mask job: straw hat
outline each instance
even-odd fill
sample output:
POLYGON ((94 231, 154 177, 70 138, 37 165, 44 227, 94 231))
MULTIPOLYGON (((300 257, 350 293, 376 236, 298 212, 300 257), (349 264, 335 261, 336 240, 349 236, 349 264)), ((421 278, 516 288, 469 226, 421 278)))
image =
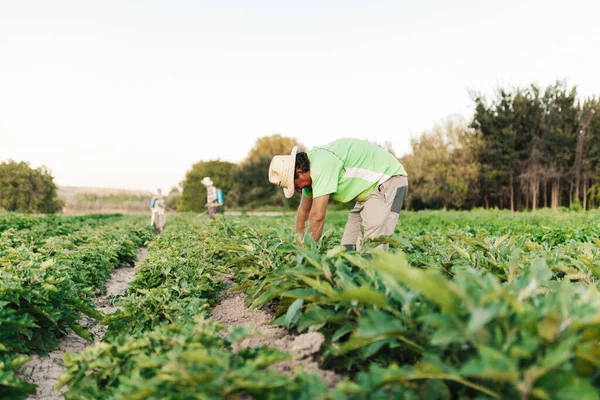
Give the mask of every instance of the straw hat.
POLYGON ((295 192, 294 178, 297 146, 294 146, 290 155, 278 155, 273 157, 269 169, 269 180, 270 182, 283 188, 284 194, 286 198, 291 198, 295 192))
POLYGON ((206 186, 212 186, 213 184, 213 182, 210 177, 204 177, 201 182, 203 184, 206 186))

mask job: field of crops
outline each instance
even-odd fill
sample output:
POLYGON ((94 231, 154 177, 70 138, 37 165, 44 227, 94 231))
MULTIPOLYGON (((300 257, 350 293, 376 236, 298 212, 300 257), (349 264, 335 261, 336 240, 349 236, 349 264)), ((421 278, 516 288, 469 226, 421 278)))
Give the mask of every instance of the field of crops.
POLYGON ((388 255, 371 250, 379 243, 371 242, 364 253, 350 252, 337 245, 346 219, 345 212, 329 213, 321 242, 306 241, 301 248, 293 244, 293 217, 232 217, 212 222, 189 214, 169 217, 164 233, 155 237, 146 218, 131 216, 41 217, 0 214, 0 397, 23 399, 37 390, 20 369, 31 355, 51 351, 69 330, 92 341, 91 333, 79 323, 82 313, 108 326, 106 336, 80 353, 66 353, 59 386, 67 386, 66 399, 460 399, 600 399, 600 214, 594 212, 521 214, 476 211, 403 213, 388 255), (222 325, 211 318, 227 294, 243 293, 247 308, 269 310, 271 322, 293 337, 312 332, 323 338, 319 350, 299 357, 272 347, 246 345, 257 341, 251 327, 222 325), (114 267, 133 263, 141 246, 148 246, 147 260, 139 264, 128 290, 115 301, 122 309, 107 315, 94 308, 93 298, 103 291, 114 267), (319 372, 303 369, 300 364, 280 368, 293 358, 306 357, 337 378, 329 381, 319 372))

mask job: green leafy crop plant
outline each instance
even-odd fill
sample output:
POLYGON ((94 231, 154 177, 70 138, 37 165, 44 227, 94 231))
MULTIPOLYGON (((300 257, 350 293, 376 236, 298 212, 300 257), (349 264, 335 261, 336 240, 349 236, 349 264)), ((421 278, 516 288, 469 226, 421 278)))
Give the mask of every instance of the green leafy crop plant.
MULTIPOLYGON (((103 319, 110 328, 104 342, 65 359, 67 369, 60 381, 69 387, 66 398, 204 398, 343 399, 390 399, 510 398, 533 399, 600 398, 600 297, 598 290, 600 216, 597 212, 517 214, 502 212, 433 212, 403 213, 394 237, 367 241, 365 251, 351 252, 337 245, 345 223, 346 213, 329 212, 325 234, 317 244, 307 238, 302 247, 293 243, 293 216, 266 218, 244 216, 209 222, 190 214, 172 217, 165 231, 150 243, 147 260, 138 266, 135 279, 117 303, 124 309, 103 319), (336 388, 327 388, 318 377, 301 372, 292 378, 276 374, 276 364, 288 355, 266 348, 239 351, 236 345, 248 333, 237 329, 228 334, 207 318, 225 288, 246 292, 248 306, 276 309, 273 323, 294 332, 319 331, 327 338, 321 354, 323 366, 347 376, 336 388), (372 249, 382 240, 391 243, 391 253, 381 254, 372 249)), ((15 243, 28 243, 25 233, 32 225, 24 221, 22 229, 4 229, 15 243)), ((62 235, 32 242, 49 252, 54 244, 60 255, 62 235)), ((90 278, 101 280, 105 271, 82 268, 80 283, 90 278)), ((127 258, 132 245, 115 252, 127 258)), ((86 242, 87 229, 79 229, 81 244, 86 242)))
POLYGON ((116 266, 134 261, 137 249, 149 236, 149 229, 142 225, 140 219, 128 219, 124 222, 118 217, 104 218, 91 217, 89 221, 84 218, 70 219, 66 222, 57 217, 16 217, 12 214, 7 218, 0 216, 0 225, 15 218, 22 223, 16 225, 18 229, 5 227, 0 236, 0 355, 3 359, 0 363, 0 389, 9 391, 14 398, 20 398, 33 391, 33 385, 24 383, 15 377, 14 371, 29 358, 24 355, 34 352, 47 352, 57 347, 59 338, 67 334, 67 327, 87 340, 92 341, 92 334, 78 323, 81 313, 96 319, 102 319, 103 315, 94 308, 91 301, 96 289, 102 290, 104 281, 116 266), (55 226, 65 228, 59 230, 55 226))
MULTIPOLYGON (((598 216, 594 214, 584 226, 563 216, 543 221, 545 226, 531 228, 528 214, 521 220, 510 215, 490 214, 493 224, 483 218, 477 221, 459 218, 453 213, 428 213, 425 218, 416 212, 400 223, 395 242, 397 251, 405 250, 406 256, 382 255, 371 261, 359 253, 349 253, 333 244, 334 233, 317 244, 307 241, 303 247, 294 247, 290 233, 277 221, 270 227, 232 225, 228 234, 232 245, 225 244, 241 288, 250 295, 250 305, 257 307, 273 301, 279 304, 279 317, 273 323, 300 330, 317 330, 325 334, 328 340, 324 356, 325 364, 359 377, 375 368, 392 369, 394 378, 382 385, 407 385, 410 381, 442 379, 450 392, 464 396, 486 396, 510 398, 553 398, 554 394, 578 393, 587 398, 597 398, 600 373, 598 279, 598 216), (414 218, 432 228, 438 219, 444 228, 437 232, 410 224, 414 218)), ((339 232, 338 226, 330 232, 339 232)))

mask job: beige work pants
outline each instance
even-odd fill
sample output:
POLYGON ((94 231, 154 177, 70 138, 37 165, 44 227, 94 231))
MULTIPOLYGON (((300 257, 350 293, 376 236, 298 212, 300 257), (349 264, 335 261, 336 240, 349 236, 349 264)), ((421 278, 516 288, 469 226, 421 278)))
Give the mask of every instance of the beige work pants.
MULTIPOLYGON (((375 238, 379 236, 389 236, 393 234, 408 190, 408 182, 407 177, 401 176, 394 176, 378 186, 365 202, 356 202, 354 207, 350 212, 341 244, 349 249, 362 249, 363 229, 364 231, 364 238, 375 238)), ((382 244, 376 248, 388 252, 389 244, 382 244)))

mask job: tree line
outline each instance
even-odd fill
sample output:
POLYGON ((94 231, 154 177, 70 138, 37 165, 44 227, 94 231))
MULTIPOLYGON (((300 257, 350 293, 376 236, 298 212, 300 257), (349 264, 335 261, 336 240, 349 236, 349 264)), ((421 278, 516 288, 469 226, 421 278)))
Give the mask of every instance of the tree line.
POLYGON ((200 212, 205 210, 204 205, 206 201, 206 189, 200 181, 206 176, 210 177, 218 188, 222 189, 225 195, 225 206, 246 209, 269 208, 296 208, 299 204, 299 199, 297 195, 290 199, 286 199, 281 190, 268 182, 268 169, 273 156, 279 154, 288 154, 294 145, 298 145, 302 149, 306 149, 302 144, 298 144, 296 139, 276 134, 259 138, 244 160, 238 164, 219 160, 202 161, 195 163, 187 173, 184 180, 181 184, 182 189, 177 206, 177 211, 191 211, 200 212))
MULTIPOLYGON (((469 209, 476 207, 534 211, 540 207, 586 209, 600 207, 600 101, 595 97, 579 99, 576 87, 569 88, 565 82, 559 81, 545 89, 533 84, 526 87, 499 88, 491 99, 473 92, 474 113, 471 119, 449 118, 429 131, 411 139, 411 152, 399 158, 409 174, 409 193, 406 208, 417 210, 430 208, 469 209)), ((260 207, 297 207, 298 195, 288 200, 282 195, 281 190, 268 182, 267 172, 272 155, 289 153, 294 144, 304 148, 295 138, 274 135, 260 138, 242 163, 236 164, 216 160, 198 162, 187 172, 177 209, 188 211, 202 211, 206 192, 200 181, 203 176, 209 176, 226 192, 226 206, 252 209, 260 207)), ((389 144, 383 144, 390 152, 389 144)))
MULTIPOLYGON (((491 98, 472 92, 474 112, 470 120, 454 117, 411 139, 411 151, 399 158, 409 175, 409 192, 406 208, 417 210, 430 208, 469 209, 476 207, 534 211, 540 207, 586 209, 600 207, 600 100, 595 97, 580 99, 576 87, 569 88, 566 82, 559 81, 545 88, 533 84, 525 87, 499 88, 491 98)), ((299 195, 286 200, 279 188, 269 183, 267 171, 272 157, 278 154, 287 154, 294 145, 307 150, 297 139, 276 134, 259 138, 244 160, 238 164, 219 160, 199 161, 192 166, 181 183, 182 190, 173 187, 167 198, 167 205, 180 211, 205 211, 206 189, 200 182, 204 176, 210 176, 217 186, 225 192, 225 206, 247 209, 268 208, 297 208, 299 195)), ((60 211, 62 207, 50 172, 44 167, 33 169, 23 162, 8 161, 0 164, 0 209, 13 211, 51 213, 60 211)), ((381 146, 393 152, 388 142, 381 146)))
POLYGON ((560 81, 544 89, 536 85, 509 89, 500 87, 492 100, 474 93, 474 114, 470 122, 451 120, 412 141, 412 153, 402 158, 410 176, 411 208, 451 208, 494 207, 513 210, 535 210, 540 207, 585 209, 597 207, 600 184, 600 103, 596 97, 578 99, 576 87, 569 88, 565 82, 560 81))

